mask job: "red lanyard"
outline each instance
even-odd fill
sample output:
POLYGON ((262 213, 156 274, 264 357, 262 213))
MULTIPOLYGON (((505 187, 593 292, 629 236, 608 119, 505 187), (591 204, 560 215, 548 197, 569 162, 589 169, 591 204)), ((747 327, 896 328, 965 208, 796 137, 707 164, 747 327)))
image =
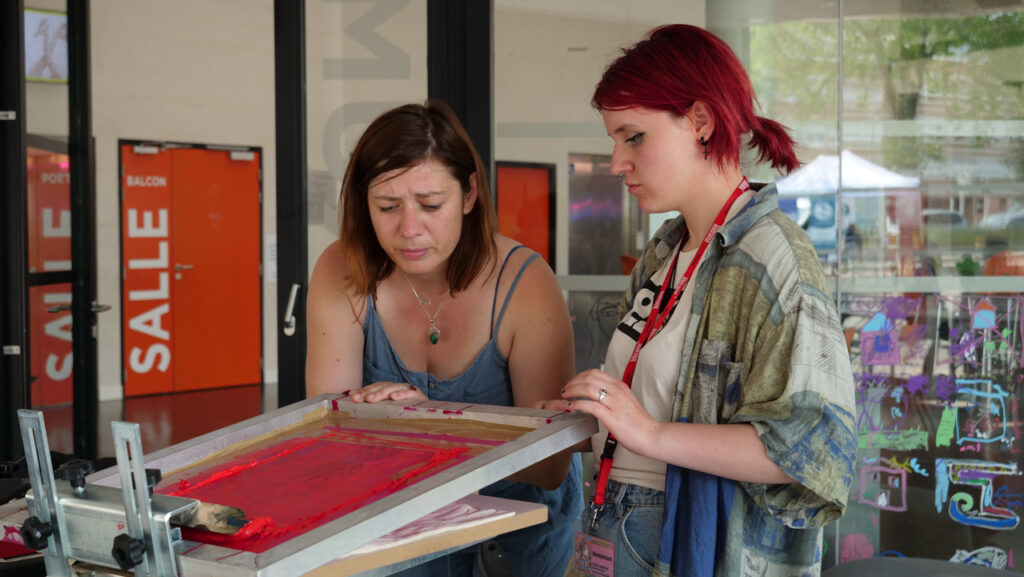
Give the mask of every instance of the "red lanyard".
MULTIPOLYGON (((745 176, 723 206, 692 259, 665 307, 661 309, 661 304, 674 276, 674 270, 682 244, 688 236, 688 230, 684 230, 683 238, 677 251, 669 266, 666 276, 657 294, 650 313, 623 374, 622 381, 630 388, 640 352, 644 345, 652 339, 662 327, 693 274, 711 240, 724 223, 730 209, 737 198, 749 189, 749 184, 745 176)), ((613 435, 609 431, 601 458, 599 474, 595 488, 594 504, 600 506, 605 504, 605 491, 617 442, 613 435)))

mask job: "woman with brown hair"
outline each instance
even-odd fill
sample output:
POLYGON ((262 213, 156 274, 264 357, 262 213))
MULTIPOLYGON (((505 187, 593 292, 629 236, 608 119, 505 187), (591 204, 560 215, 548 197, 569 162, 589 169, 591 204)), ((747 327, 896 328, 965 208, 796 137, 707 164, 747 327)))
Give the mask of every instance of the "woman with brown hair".
MULTIPOLYGON (((342 186, 340 207, 341 237, 322 253, 313 272, 308 301, 307 396, 348 391, 355 402, 421 399, 526 407, 553 397, 573 374, 573 342, 569 315, 553 272, 539 256, 511 239, 498 234, 484 167, 464 129, 446 103, 430 99, 424 104, 407 104, 384 113, 370 124, 352 152, 342 186)), ((547 504, 548 522, 499 538, 514 574, 535 577, 563 577, 572 549, 572 521, 582 509, 579 459, 559 454, 481 491, 485 494, 547 504)), ((473 548, 409 569, 409 575, 471 575, 476 564, 473 548)))

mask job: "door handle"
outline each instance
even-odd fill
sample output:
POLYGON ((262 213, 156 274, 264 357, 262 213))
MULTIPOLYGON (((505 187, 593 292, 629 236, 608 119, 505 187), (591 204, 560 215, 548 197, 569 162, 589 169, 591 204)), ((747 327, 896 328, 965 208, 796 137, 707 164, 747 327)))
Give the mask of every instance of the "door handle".
POLYGON ((298 291, 301 285, 297 284, 292 284, 289 297, 284 316, 284 324, 283 331, 286 336, 293 336, 296 330, 296 321, 293 313, 298 291))
MULTIPOLYGON (((98 313, 107 311, 111 309, 111 305, 98 304, 94 302, 91 306, 91 313, 98 313)), ((46 308, 47 312, 54 313, 69 311, 73 307, 69 304, 46 308)))
POLYGON ((175 270, 189 270, 194 269, 194 265, 190 264, 184 264, 176 263, 175 266, 175 270))

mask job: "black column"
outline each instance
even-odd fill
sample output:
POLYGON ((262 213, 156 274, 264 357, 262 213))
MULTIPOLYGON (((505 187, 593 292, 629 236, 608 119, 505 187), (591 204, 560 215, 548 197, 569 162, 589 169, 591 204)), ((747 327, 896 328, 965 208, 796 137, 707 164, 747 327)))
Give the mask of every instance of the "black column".
POLYGON ((0 333, 3 349, 0 357, 0 460, 12 461, 24 454, 16 411, 29 405, 27 293, 26 150, 24 39, 24 0, 0 1, 0 197, 3 246, 0 250, 0 333))
POLYGON ((94 307, 97 295, 96 273, 95 202, 95 165, 91 113, 90 5, 87 0, 68 1, 69 113, 69 133, 68 150, 70 165, 70 186, 72 221, 71 243, 72 249, 73 427, 74 437, 74 455, 88 459, 97 459, 98 420, 97 339, 95 333, 96 321, 94 307))
POLYGON ((306 343, 305 320, 305 296, 308 285, 308 246, 306 115, 304 0, 274 0, 275 41, 276 193, 277 227, 277 280, 278 406, 282 407, 305 399, 305 365, 306 343), (295 331, 290 336, 285 333, 284 319, 293 285, 299 285, 291 312, 295 320, 295 331))
POLYGON ((493 126, 493 71, 492 44, 493 0, 428 0, 427 8, 428 42, 428 97, 444 99, 451 106, 465 126, 487 169, 493 195, 494 189, 493 126))

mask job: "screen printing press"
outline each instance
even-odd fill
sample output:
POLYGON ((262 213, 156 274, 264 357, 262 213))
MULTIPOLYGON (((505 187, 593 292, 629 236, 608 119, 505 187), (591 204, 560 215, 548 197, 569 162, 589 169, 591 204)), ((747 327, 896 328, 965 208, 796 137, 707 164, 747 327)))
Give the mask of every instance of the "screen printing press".
POLYGON ((137 423, 112 422, 117 466, 94 473, 89 463, 69 462, 53 470, 41 412, 18 411, 32 490, 24 498, 0 506, 1 545, 22 545, 41 552, 49 577, 134 574, 161 577, 243 577, 384 575, 513 530, 545 521, 545 506, 478 495, 478 490, 592 436, 598 424, 590 415, 494 406, 435 402, 354 404, 344 395, 322 395, 144 456, 137 423))

